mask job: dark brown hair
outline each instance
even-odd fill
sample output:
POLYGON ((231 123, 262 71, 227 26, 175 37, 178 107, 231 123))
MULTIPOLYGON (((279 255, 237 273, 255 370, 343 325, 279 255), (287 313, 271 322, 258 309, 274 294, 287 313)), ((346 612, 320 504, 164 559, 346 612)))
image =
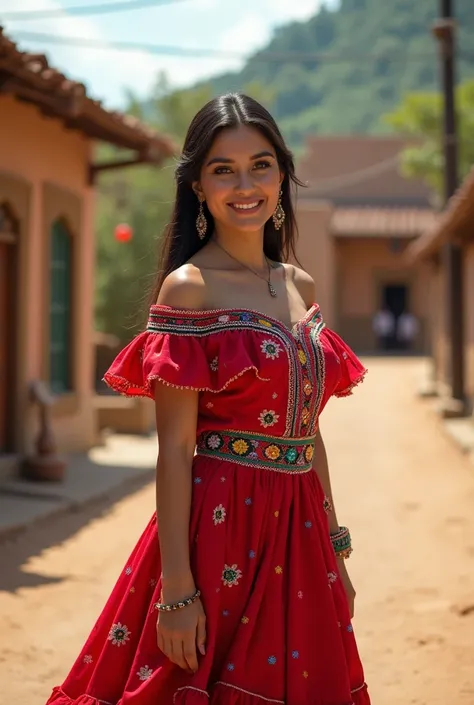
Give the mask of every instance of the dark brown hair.
POLYGON ((287 261, 292 254, 295 258, 295 246, 297 235, 296 219, 292 201, 291 188, 303 184, 296 178, 293 156, 286 144, 275 121, 267 110, 255 100, 244 94, 228 94, 209 101, 194 117, 187 132, 182 153, 176 169, 176 197, 171 220, 164 234, 159 259, 159 271, 152 295, 152 303, 155 303, 163 281, 167 275, 185 263, 206 244, 213 233, 214 225, 213 218, 204 202, 204 212, 208 225, 206 237, 200 241, 196 228, 199 205, 198 199, 192 188, 193 182, 199 181, 202 167, 216 136, 223 130, 244 125, 257 128, 272 145, 275 150, 280 169, 284 174, 282 185, 282 205, 286 215, 283 227, 276 231, 272 217, 266 222, 264 232, 264 252, 269 259, 276 261, 287 261))

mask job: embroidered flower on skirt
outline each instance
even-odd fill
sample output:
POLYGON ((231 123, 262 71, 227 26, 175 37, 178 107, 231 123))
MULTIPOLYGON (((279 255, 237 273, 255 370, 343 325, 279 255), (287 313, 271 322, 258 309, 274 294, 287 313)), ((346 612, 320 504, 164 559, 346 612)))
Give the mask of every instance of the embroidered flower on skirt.
POLYGON ((239 585, 239 581, 242 577, 242 571, 238 568, 237 564, 229 565, 225 564, 224 569, 222 573, 222 580, 225 586, 230 587, 239 585))
POLYGON ((128 640, 129 642, 131 632, 126 625, 122 625, 119 621, 118 623, 112 625, 108 636, 108 640, 110 640, 114 646, 120 646, 125 645, 128 640))

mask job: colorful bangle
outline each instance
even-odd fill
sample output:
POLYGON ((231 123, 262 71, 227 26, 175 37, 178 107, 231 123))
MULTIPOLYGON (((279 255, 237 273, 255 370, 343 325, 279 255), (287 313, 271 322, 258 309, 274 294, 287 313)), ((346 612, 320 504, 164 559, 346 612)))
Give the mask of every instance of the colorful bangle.
POLYGON ((331 542, 334 550, 337 557, 347 559, 352 553, 351 537, 348 527, 339 527, 339 531, 334 533, 330 535, 331 542))
POLYGON ((200 590, 196 590, 196 592, 190 597, 184 599, 178 602, 170 604, 156 603, 155 607, 160 611, 168 612, 177 610, 182 609, 194 603, 199 598, 201 594, 200 590))

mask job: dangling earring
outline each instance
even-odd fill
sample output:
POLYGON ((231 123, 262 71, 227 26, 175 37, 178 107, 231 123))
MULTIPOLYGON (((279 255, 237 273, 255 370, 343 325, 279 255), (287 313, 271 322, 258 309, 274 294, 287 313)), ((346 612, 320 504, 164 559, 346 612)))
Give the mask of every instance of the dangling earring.
POLYGON ((205 217, 203 206, 204 199, 200 195, 198 196, 200 204, 199 209, 198 216, 196 220, 196 226, 199 238, 202 240, 205 236, 207 231, 207 221, 205 217))
POLYGON ((279 230, 283 224, 285 219, 285 212, 283 208, 281 203, 282 195, 282 191, 280 190, 277 206, 276 207, 272 217, 274 224, 276 230, 279 230))

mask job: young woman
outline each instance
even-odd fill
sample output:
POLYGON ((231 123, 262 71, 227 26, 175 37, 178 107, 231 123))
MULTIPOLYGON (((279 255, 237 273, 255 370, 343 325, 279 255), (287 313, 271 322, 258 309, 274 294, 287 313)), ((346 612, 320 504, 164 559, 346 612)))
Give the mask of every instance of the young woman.
POLYGON ((287 262, 294 248, 296 229, 290 188, 297 183, 292 158, 272 117, 261 105, 245 95, 227 95, 209 102, 192 121, 177 170, 177 192, 173 217, 164 241, 161 269, 146 331, 137 336, 119 355, 104 378, 113 389, 131 396, 148 396, 155 400, 159 450, 157 466, 157 510, 138 542, 88 640, 63 686, 54 690, 48 705, 254 705, 366 705, 370 703, 351 623, 355 593, 344 563, 351 551, 349 531, 339 525, 333 503, 326 454, 317 422, 330 396, 347 396, 366 373, 361 363, 340 338, 324 326, 311 276, 287 262))

